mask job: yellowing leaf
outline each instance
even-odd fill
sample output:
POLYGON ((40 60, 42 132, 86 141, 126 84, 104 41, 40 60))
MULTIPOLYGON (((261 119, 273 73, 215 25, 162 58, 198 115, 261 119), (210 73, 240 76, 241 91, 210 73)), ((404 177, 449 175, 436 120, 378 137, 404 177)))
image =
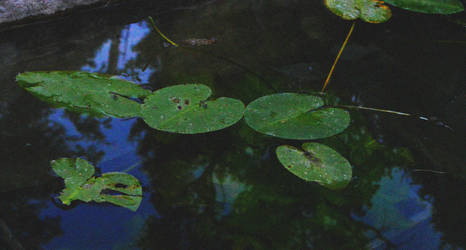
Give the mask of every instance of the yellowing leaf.
POLYGON ((354 20, 359 18, 366 22, 373 23, 381 23, 386 21, 390 19, 391 15, 391 11, 389 7, 385 5, 383 1, 377 0, 325 0, 326 6, 335 14, 346 20, 354 20))

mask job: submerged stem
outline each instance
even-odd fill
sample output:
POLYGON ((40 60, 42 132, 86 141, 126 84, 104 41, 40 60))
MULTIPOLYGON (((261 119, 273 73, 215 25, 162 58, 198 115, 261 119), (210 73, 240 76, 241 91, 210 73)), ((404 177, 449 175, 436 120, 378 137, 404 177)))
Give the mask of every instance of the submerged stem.
POLYGON ((436 122, 436 125, 438 125, 448 129, 451 131, 455 131, 452 128, 443 122, 439 121, 436 117, 431 118, 424 116, 416 115, 402 112, 390 110, 381 109, 365 107, 361 106, 343 105, 336 105, 336 107, 340 107, 354 109, 370 110, 371 111, 381 112, 393 114, 397 115, 415 117, 415 118, 429 122, 436 122))
POLYGON ((365 107, 361 106, 343 105, 337 105, 340 107, 355 109, 359 109, 375 111, 380 112, 388 113, 405 116, 412 116, 412 114, 396 111, 381 109, 365 107))
POLYGON ((434 170, 426 169, 413 169, 412 172, 427 172, 437 174, 447 174, 447 172, 434 170))
POLYGON ((327 86, 332 75, 336 65, 351 35, 354 29, 355 25, 356 22, 354 21, 351 26, 351 27, 343 44, 340 49, 328 75, 326 79, 322 88, 321 92, 324 92, 327 86))

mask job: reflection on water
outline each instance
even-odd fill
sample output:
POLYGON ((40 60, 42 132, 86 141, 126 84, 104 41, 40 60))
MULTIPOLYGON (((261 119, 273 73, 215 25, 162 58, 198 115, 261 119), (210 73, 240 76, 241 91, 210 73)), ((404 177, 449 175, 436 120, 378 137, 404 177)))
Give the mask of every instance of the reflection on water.
MULTIPOLYGON (((31 70, 81 70, 111 74, 154 88, 174 84, 198 82, 211 86, 215 95, 239 98, 246 102, 272 92, 269 86, 285 91, 307 92, 318 89, 347 28, 347 23, 332 17, 320 4, 303 1, 262 3, 245 0, 240 2, 222 1, 180 9, 156 17, 161 29, 176 41, 192 38, 217 37, 217 43, 199 49, 202 54, 165 46, 142 18, 99 27, 90 24, 71 34, 58 22, 53 32, 47 31, 48 24, 35 28, 41 35, 38 39, 25 41, 19 31, 8 40, 0 39, 0 66, 5 87, 0 100, 0 136, 2 163, 0 179, 0 249, 20 244, 26 249, 41 247, 48 249, 292 249, 345 249, 376 248, 435 249, 445 247, 466 247, 462 231, 466 223, 463 215, 464 201, 459 190, 464 189, 463 145, 458 136, 434 124, 369 113, 352 112, 352 125, 343 134, 321 141, 336 149, 353 164, 354 179, 346 190, 338 192, 327 190, 314 183, 304 183, 284 169, 274 157, 275 147, 284 143, 298 145, 302 142, 284 141, 257 134, 242 122, 222 131, 200 135, 176 135, 153 130, 138 119, 101 119, 52 108, 34 98, 16 85, 13 79, 16 73, 31 70), (50 161, 58 157, 79 157, 91 160, 100 172, 125 171, 137 177, 143 185, 144 197, 137 213, 108 204, 76 203, 69 207, 58 206, 54 200, 63 185, 50 171, 50 161), (240 63, 250 71, 221 59, 207 55, 202 52, 228 57, 240 63), (415 168, 439 170, 447 174, 412 172, 415 168), (5 239, 5 232, 10 232, 13 238, 5 239)), ((455 39, 460 31, 456 25, 435 17, 415 16, 401 13, 395 15, 392 23, 376 26, 361 24, 343 61, 337 68, 330 95, 338 95, 340 103, 393 108, 398 110, 432 114, 449 121, 441 109, 456 106, 460 98, 449 99, 460 87, 465 76, 458 66, 462 59, 455 47, 434 45, 430 37, 455 39), (412 35, 406 23, 412 17, 433 25, 442 25, 443 29, 412 35), (437 86, 425 86, 425 81, 438 82, 445 81, 448 86, 439 93, 437 86), (413 67, 412 60, 424 61, 428 71, 444 72, 425 74, 426 69, 413 67), (435 63, 446 56, 450 59, 445 63, 435 63), (424 95, 415 94, 420 88, 424 95)), ((462 123, 453 118, 452 128, 458 130, 462 123)))
MULTIPOLYGON (((406 171, 398 168, 393 168, 389 176, 383 177, 380 181, 380 187, 372 197, 371 201, 372 207, 366 208, 364 217, 356 218, 381 231, 384 237, 390 239, 393 244, 404 249, 438 249, 441 245, 441 233, 437 231, 431 221, 432 211, 432 202, 427 199, 420 197, 419 192, 420 186, 413 183, 412 179, 406 171), (426 237, 428 237, 429 241, 425 241, 426 237)), ((370 245, 371 248, 380 248, 382 241, 373 241, 370 245)))
POLYGON ((81 70, 91 72, 104 72, 116 75, 122 74, 119 77, 138 83, 147 83, 151 75, 154 73, 155 69, 150 67, 144 68, 132 67, 131 63, 137 58, 138 52, 133 49, 142 39, 148 35, 149 28, 144 20, 133 24, 126 25, 116 39, 110 39, 104 42, 97 51, 95 56, 89 63, 81 68, 81 70), (131 68, 131 71, 126 69, 131 68))

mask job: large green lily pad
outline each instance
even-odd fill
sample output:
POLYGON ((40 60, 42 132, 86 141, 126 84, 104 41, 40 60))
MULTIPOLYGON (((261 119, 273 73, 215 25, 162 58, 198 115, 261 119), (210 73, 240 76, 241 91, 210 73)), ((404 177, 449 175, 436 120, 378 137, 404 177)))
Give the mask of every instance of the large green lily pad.
POLYGON ((349 124, 350 120, 348 112, 342 109, 336 108, 329 108, 317 109, 323 106, 323 101, 320 97, 293 93, 280 93, 259 98, 250 103, 247 107, 245 113, 245 119, 247 124, 255 130, 262 133, 273 136, 288 139, 316 139, 328 137, 342 132, 349 124))
POLYGON ((326 6, 335 14, 346 20, 354 20, 359 18, 366 22, 373 23, 381 23, 386 21, 390 19, 391 15, 391 11, 388 6, 384 5, 383 1, 377 0, 325 0, 326 6))
POLYGON ((150 94, 152 91, 146 90, 131 82, 112 76, 100 74, 76 71, 53 71, 49 72, 27 72, 18 74, 16 78, 19 85, 41 99, 58 107, 64 107, 73 111, 88 113, 99 116, 110 116, 122 118, 133 117, 138 116, 140 112, 140 104, 132 98, 142 98, 150 94))
POLYGON ((235 99, 223 97, 215 100, 207 100, 211 95, 211 89, 205 85, 199 84, 187 84, 185 85, 177 85, 164 88, 156 91, 151 95, 146 98, 142 108, 142 117, 147 124, 153 128, 164 131, 185 134, 192 134, 209 132, 219 130, 225 128, 234 124, 242 118, 244 110, 244 104, 240 101, 235 99))
POLYGON ((133 176, 125 173, 115 172, 104 173, 101 177, 91 177, 94 173, 94 167, 88 162, 79 158, 74 159, 66 158, 62 158, 52 162, 52 168, 58 176, 64 178, 65 182, 65 187, 58 198, 66 205, 70 205, 73 200, 80 200, 86 202, 109 202, 119 206, 125 207, 135 212, 142 201, 142 188, 138 180, 133 176))
POLYGON ((302 145, 304 152, 294 147, 286 145, 279 146, 276 151, 277 156, 282 165, 288 170, 300 178, 307 181, 314 181, 327 188, 332 189, 341 189, 347 186, 351 179, 352 173, 352 169, 350 163, 342 156, 337 152, 331 148, 322 144, 316 143, 306 143, 302 145))
POLYGON ((459 12, 464 11, 464 7, 460 0, 385 0, 386 3, 393 5, 397 7, 412 11, 431 14, 451 14, 459 12))

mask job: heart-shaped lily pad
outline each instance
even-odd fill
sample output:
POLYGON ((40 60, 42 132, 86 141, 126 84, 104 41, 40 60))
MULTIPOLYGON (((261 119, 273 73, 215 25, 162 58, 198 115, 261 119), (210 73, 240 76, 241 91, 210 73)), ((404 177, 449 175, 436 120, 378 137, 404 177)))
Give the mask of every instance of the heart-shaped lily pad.
POLYGON ((294 147, 286 145, 279 146, 276 150, 277 157, 283 166, 288 170, 300 178, 307 181, 314 181, 327 188, 332 189, 341 189, 347 186, 351 179, 352 173, 352 169, 350 163, 342 156, 334 150, 327 146, 317 143, 306 143, 302 145, 304 152, 294 147))
POLYGON ((360 18, 364 21, 371 23, 381 23, 386 21, 390 19, 391 15, 391 11, 389 7, 385 5, 383 1, 379 0, 325 0, 326 6, 335 14, 346 20, 354 20, 360 18))
POLYGON ((150 94, 152 91, 146 90, 131 82, 112 76, 100 74, 76 71, 53 71, 49 72, 27 72, 18 74, 16 78, 19 85, 27 90, 41 99, 58 107, 63 107, 73 111, 88 113, 99 116, 110 116, 122 118, 139 116, 140 110, 140 104, 133 98, 142 98, 150 94))
POLYGON ((451 14, 460 12, 464 10, 464 7, 460 0, 385 0, 385 2, 394 6, 412 11, 431 14, 451 14))
POLYGON ((323 101, 320 97, 309 95, 290 93, 280 93, 259 98, 250 103, 247 107, 245 113, 245 117, 246 123, 256 131, 269 135, 287 139, 316 139, 328 137, 342 132, 349 124, 350 120, 348 112, 342 109, 336 108, 329 108, 317 109, 323 106, 323 101))
POLYGON ((86 202, 94 201, 97 202, 109 202, 119 206, 125 207, 135 212, 142 201, 142 188, 138 180, 133 176, 125 173, 115 172, 104 173, 101 177, 92 177, 95 171, 93 166, 88 162, 79 158, 76 159, 64 158, 52 161, 52 169, 61 177, 65 179, 65 187, 58 198, 62 201, 63 204, 68 205, 74 200, 80 200, 86 202), (111 195, 109 192, 113 192, 111 195))
POLYGON ((223 97, 215 100, 206 100, 211 94, 211 89, 205 85, 199 84, 187 84, 185 85, 177 85, 164 88, 156 91, 151 95, 146 98, 142 108, 142 116, 145 122, 153 128, 164 131, 185 134, 192 134, 209 132, 219 130, 225 128, 234 124, 242 118, 244 110, 244 104, 240 101, 235 99, 223 97))

